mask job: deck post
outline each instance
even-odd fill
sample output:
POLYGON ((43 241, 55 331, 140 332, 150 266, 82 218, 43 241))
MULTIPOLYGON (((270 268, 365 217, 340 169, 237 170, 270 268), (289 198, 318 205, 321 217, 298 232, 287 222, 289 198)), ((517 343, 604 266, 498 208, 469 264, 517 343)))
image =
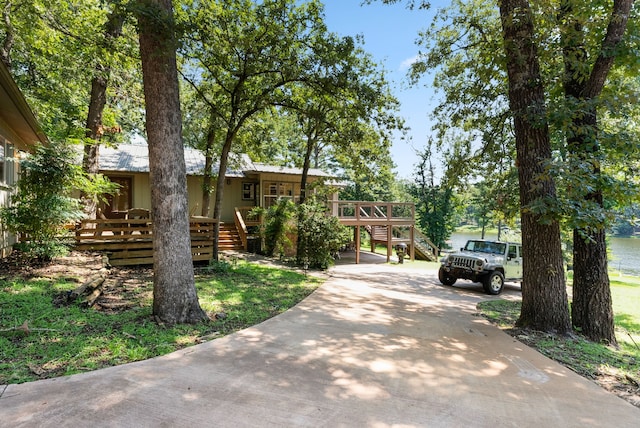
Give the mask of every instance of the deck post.
POLYGON ((370 250, 373 254, 375 252, 376 244, 376 240, 375 242, 374 236, 376 228, 376 226, 370 226, 371 233, 370 246, 370 250))
POLYGON ((393 245, 392 240, 392 228, 390 222, 387 226, 387 263, 389 263, 391 258, 393 245))
POLYGON ((412 262, 415 261, 415 226, 410 226, 410 238, 411 242, 410 249, 410 259, 412 262))
POLYGON ((360 260, 360 226, 356 226, 355 231, 355 244, 356 248, 355 249, 356 253, 355 254, 356 264, 359 264, 360 260))

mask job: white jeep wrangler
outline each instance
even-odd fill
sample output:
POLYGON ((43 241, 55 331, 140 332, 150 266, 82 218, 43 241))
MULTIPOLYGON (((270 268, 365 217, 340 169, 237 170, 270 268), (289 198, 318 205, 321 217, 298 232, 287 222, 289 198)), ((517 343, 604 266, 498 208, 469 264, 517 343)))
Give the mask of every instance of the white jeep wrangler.
POLYGON ((475 282, 482 282, 484 291, 488 294, 496 295, 501 293, 505 280, 516 281, 522 281, 522 248, 520 243, 512 243, 496 241, 474 240, 469 240, 461 251, 453 253, 442 258, 438 276, 441 283, 445 285, 452 285, 459 279, 466 279, 475 282))

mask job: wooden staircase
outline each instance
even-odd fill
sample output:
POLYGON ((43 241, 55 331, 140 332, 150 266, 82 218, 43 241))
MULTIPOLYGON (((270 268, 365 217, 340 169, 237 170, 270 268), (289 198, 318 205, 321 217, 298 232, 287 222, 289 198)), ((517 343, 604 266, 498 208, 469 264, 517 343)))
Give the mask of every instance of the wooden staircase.
POLYGON ((234 223, 221 223, 220 226, 218 251, 230 250, 244 250, 241 238, 236 227, 234 223))
MULTIPOLYGON (((414 239, 415 249, 415 258, 419 260, 438 261, 440 250, 433 244, 429 238, 417 229, 414 230, 415 235, 414 239)), ((378 243, 387 244, 387 226, 372 226, 368 225, 364 227, 370 236, 373 244, 378 243)), ((405 238, 397 237, 392 238, 392 245, 403 242, 412 245, 405 235, 405 238)))

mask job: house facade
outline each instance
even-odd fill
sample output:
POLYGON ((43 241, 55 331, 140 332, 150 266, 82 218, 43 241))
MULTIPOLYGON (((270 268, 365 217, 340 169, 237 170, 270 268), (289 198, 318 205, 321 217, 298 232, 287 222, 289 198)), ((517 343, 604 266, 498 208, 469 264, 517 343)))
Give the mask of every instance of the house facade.
MULTIPOLYGON (((223 204, 220 218, 222 222, 234 222, 235 208, 258 207, 269 207, 279 198, 287 198, 296 201, 300 196, 300 185, 302 170, 298 168, 289 168, 252 162, 247 155, 238 155, 231 158, 229 163, 231 167, 227 170, 223 193, 223 204)), ((121 144, 116 148, 101 147, 100 156, 100 172, 121 186, 119 194, 109 197, 107 202, 101 205, 101 209, 106 218, 118 218, 130 209, 135 208, 151 209, 148 149, 146 145, 121 144)), ((200 216, 202 211, 202 183, 205 160, 204 156, 200 151, 185 147, 185 158, 187 177, 189 211, 192 216, 200 216)), ((319 180, 332 181, 330 174, 318 169, 310 169, 308 175, 308 184, 319 180)), ((209 212, 211 217, 214 208, 215 194, 211 194, 209 212)), ((336 194, 333 199, 338 199, 336 194)))
MULTIPOLYGON (((36 143, 47 144, 47 139, 39 126, 32 111, 28 105, 23 95, 4 64, 0 60, 0 207, 6 207, 10 202, 10 196, 18 179, 19 171, 19 165, 18 160, 21 153, 32 151, 36 143)), ((5 257, 11 250, 12 245, 16 242, 17 237, 7 231, 2 223, 0 223, 0 257, 5 257)))

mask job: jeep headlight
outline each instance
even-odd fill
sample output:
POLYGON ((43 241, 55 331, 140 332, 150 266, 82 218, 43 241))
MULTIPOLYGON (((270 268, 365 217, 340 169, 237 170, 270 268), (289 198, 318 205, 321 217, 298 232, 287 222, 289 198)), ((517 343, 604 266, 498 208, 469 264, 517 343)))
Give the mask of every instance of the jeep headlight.
POLYGON ((483 260, 478 259, 477 261, 476 259, 475 265, 476 269, 480 270, 481 269, 483 264, 483 260))

